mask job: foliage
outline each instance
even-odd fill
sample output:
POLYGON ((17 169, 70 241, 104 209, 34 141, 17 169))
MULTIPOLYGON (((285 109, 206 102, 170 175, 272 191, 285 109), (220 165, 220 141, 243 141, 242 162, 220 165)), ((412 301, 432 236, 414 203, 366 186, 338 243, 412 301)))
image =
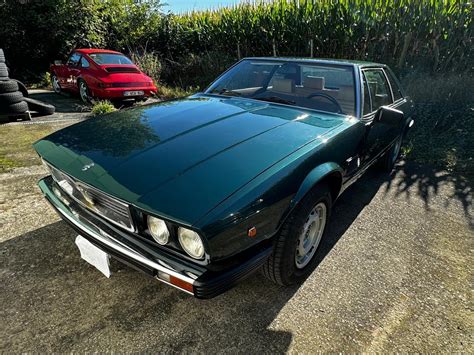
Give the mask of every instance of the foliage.
POLYGON ((428 76, 414 72, 401 79, 407 91, 413 98, 415 102, 415 124, 409 133, 404 152, 408 159, 422 163, 443 167, 451 171, 455 171, 474 181, 474 157, 472 153, 474 144, 474 102, 472 95, 474 88, 474 78, 470 76, 464 76, 459 74, 440 77, 428 76))
POLYGON ((200 90, 196 87, 191 87, 184 89, 180 87, 176 87, 168 86, 164 84, 159 84, 158 87, 158 96, 163 100, 169 100, 177 98, 189 96, 199 91, 200 90))
POLYGON ((110 47, 119 50, 124 50, 130 45, 144 40, 149 36, 155 22, 160 19, 159 6, 159 1, 151 0, 145 1, 123 0, 58 0, 24 1, 9 0, 5 2, 0 2, 0 47, 4 49, 6 57, 12 71, 12 77, 16 77, 29 82, 38 80, 38 73, 43 73, 55 59, 64 59, 72 49, 82 47, 110 47))
POLYGON ((106 100, 102 100, 94 103, 94 104, 91 111, 93 115, 100 115, 116 111, 117 110, 111 102, 106 100))
POLYGON ((160 60, 157 54, 150 52, 145 49, 140 51, 136 50, 130 52, 130 57, 135 64, 146 74, 152 78, 156 84, 160 79, 161 69, 162 69, 160 60))

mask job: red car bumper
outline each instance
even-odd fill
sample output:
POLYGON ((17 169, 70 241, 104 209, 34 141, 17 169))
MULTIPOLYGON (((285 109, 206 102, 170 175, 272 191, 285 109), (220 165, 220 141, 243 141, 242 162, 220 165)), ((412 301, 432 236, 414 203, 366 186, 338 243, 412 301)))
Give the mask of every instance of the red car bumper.
POLYGON ((148 86, 144 87, 128 87, 106 88, 90 88, 92 96, 96 98, 113 100, 114 99, 134 99, 152 96, 157 93, 157 88, 154 86, 148 86), (126 95, 126 92, 143 92, 143 94, 126 95))

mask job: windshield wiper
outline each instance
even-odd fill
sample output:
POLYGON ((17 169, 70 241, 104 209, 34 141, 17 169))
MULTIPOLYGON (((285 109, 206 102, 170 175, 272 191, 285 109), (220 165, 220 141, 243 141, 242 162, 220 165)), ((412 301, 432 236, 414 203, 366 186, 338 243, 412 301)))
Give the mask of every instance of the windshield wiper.
POLYGON ((258 100, 272 102, 284 104, 291 105, 295 105, 296 103, 295 101, 287 100, 276 96, 272 96, 270 97, 264 97, 254 98, 252 99, 258 100))
POLYGON ((239 96, 243 95, 239 92, 227 89, 228 88, 224 88, 218 91, 216 90, 212 90, 211 93, 216 93, 220 95, 235 96, 239 96))

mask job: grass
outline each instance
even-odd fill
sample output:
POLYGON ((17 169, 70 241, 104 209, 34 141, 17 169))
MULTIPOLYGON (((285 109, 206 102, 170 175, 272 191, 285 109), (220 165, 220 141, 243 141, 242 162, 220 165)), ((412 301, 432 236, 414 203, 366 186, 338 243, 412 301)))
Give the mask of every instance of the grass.
POLYGON ((193 94, 199 91, 199 87, 190 87, 185 89, 178 87, 166 86, 168 85, 162 84, 158 84, 158 95, 161 99, 166 100, 188 96, 193 94))
POLYGON ((413 97, 415 104, 415 124, 409 133, 403 152, 408 160, 441 168, 462 175, 474 182, 474 101, 471 96, 474 89, 474 77, 467 75, 447 75, 432 77, 415 73, 403 79, 407 92, 413 97))
POLYGON ((113 112, 117 110, 111 102, 106 100, 102 100, 94 103, 94 104, 91 111, 93 115, 100 115, 109 113, 113 112))
POLYGON ((32 143, 45 136, 55 131, 64 127, 65 125, 33 124, 31 125, 8 125, 0 126, 0 173, 8 172, 17 167, 25 167, 42 164, 38 156, 32 147, 32 143))

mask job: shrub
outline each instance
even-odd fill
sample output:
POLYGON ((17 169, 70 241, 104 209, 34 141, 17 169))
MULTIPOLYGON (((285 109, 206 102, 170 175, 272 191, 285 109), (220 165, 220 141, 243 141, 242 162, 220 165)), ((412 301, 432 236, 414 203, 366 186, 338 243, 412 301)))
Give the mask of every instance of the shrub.
POLYGON ((130 52, 130 56, 133 61, 143 72, 149 76, 156 82, 160 81, 161 67, 161 63, 158 56, 154 52, 150 52, 145 49, 141 51, 136 50, 130 52))
POLYGON ((94 103, 94 104, 91 111, 93 115, 102 115, 104 114, 113 112, 117 110, 111 102, 106 100, 102 100, 94 103))

